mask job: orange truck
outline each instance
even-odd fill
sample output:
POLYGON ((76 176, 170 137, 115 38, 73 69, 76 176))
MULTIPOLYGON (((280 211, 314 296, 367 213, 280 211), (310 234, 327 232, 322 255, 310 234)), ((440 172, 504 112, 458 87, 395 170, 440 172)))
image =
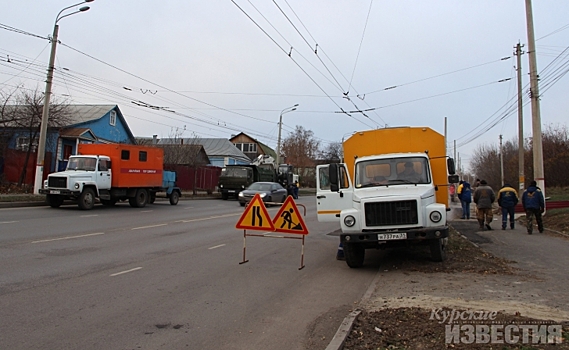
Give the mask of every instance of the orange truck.
POLYGON ((158 193, 164 192, 172 205, 177 205, 182 190, 175 186, 176 172, 164 171, 163 166, 163 148, 122 144, 78 144, 78 154, 70 157, 65 171, 50 174, 39 193, 45 194, 47 203, 52 207, 56 208, 62 205, 65 200, 72 200, 77 202, 79 207, 84 210, 92 209, 97 199, 104 205, 113 206, 119 201, 128 201, 132 207, 143 207, 148 203, 154 203, 158 193))
POLYGON ((433 261, 443 261, 446 257, 445 251, 448 234, 446 214, 449 209, 448 184, 458 182, 453 159, 446 156, 446 145, 444 136, 427 127, 398 127, 356 132, 343 143, 343 148, 345 163, 321 165, 317 166, 317 208, 318 220, 322 222, 339 222, 341 230, 340 238, 348 267, 356 268, 364 265, 365 249, 379 249, 416 244, 429 245, 433 261))

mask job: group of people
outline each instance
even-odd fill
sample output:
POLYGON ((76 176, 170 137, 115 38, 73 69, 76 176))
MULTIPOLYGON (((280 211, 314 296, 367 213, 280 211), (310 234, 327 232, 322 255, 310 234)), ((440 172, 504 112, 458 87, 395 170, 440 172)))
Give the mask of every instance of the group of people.
MULTIPOLYGON (((496 195, 493 189, 488 185, 486 181, 477 179, 475 185, 474 195, 472 195, 471 187, 469 183, 465 181, 460 181, 456 192, 461 203, 462 207, 462 215, 461 219, 470 219, 470 204, 473 200, 476 205, 476 218, 479 224, 481 230, 492 230, 491 224, 493 219, 493 215, 492 206, 496 199, 496 195)), ((531 181, 530 186, 524 191, 521 199, 524 210, 526 214, 528 235, 533 233, 533 220, 537 221, 538 231, 541 233, 544 229, 541 215, 544 211, 545 206, 543 194, 535 181, 531 181)), ((511 230, 515 228, 515 218, 514 220, 515 207, 518 203, 519 199, 517 191, 510 184, 504 184, 498 192, 497 200, 502 214, 502 230, 506 229, 509 221, 511 230)))

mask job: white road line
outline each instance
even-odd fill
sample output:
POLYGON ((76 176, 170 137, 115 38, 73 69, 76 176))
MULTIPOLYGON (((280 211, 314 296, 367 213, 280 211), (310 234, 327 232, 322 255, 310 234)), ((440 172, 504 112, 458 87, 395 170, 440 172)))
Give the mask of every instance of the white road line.
POLYGON ((264 235, 264 236, 269 237, 283 238, 285 236, 280 235, 276 235, 268 233, 267 233, 265 234, 264 235))
POLYGON ((0 224, 7 224, 16 223, 20 221, 3 221, 5 222, 0 222, 0 224))
POLYGON ((138 267, 128 270, 120 272, 113 274, 110 275, 110 277, 112 277, 128 273, 138 270, 142 269, 142 267, 138 267))
POLYGON ((225 246, 227 244, 223 244, 219 245, 208 248, 210 250, 225 246))
POLYGON ((89 217, 95 217, 99 215, 97 214, 93 214, 89 215, 81 215, 80 217, 84 218, 89 217))
POLYGON ((163 223, 165 224, 150 225, 150 226, 137 227, 130 229, 133 230, 144 229, 158 227, 167 225, 167 223, 163 223))
POLYGON ((152 210, 148 210, 144 211, 141 211, 141 213, 146 213, 154 211, 152 210))
POLYGON ((233 214, 229 214, 217 216, 208 217, 204 218, 195 219, 185 220, 181 220, 175 222, 181 222, 185 223, 192 222, 208 220, 226 217, 228 217, 242 215, 242 213, 237 213, 233 214))
POLYGON ((105 232, 100 232, 98 233, 94 233, 82 235, 75 236, 59 237, 61 238, 49 239, 43 240, 33 241, 30 243, 42 243, 56 241, 63 240, 80 238, 94 236, 99 235, 103 235, 104 233, 105 232))

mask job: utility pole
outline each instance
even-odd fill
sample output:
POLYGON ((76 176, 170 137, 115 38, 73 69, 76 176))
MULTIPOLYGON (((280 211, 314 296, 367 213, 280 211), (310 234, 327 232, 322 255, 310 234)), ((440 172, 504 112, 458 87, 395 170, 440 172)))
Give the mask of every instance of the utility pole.
POLYGON ((503 150, 502 135, 499 135, 500 153, 500 160, 501 178, 501 185, 503 188, 504 184, 504 173, 503 154, 503 150))
POLYGON ((545 197, 545 191, 543 157, 541 125, 540 108, 537 67, 534 31, 531 0, 525 0, 526 9, 528 44, 528 51, 530 75, 530 93, 532 112, 532 123, 533 135, 532 137, 533 151, 534 179, 537 183, 545 197))
POLYGON ((525 186, 524 165, 525 167, 525 150, 523 130, 523 105, 521 65, 521 56, 523 53, 521 49, 524 46, 519 43, 515 46, 516 50, 513 54, 517 56, 517 78, 518 100, 518 126, 519 132, 518 136, 519 142, 519 156, 518 154, 519 162, 519 195, 521 199, 525 186))

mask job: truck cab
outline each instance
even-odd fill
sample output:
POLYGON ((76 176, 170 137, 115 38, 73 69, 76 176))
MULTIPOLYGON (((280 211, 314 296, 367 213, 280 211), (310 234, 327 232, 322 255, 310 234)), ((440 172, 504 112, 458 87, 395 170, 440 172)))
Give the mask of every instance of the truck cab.
MULTIPOLYGON (((430 246, 432 258, 436 261, 443 261, 446 257, 445 251, 448 234, 446 215, 447 205, 437 202, 436 197, 440 187, 447 184, 436 184, 434 179, 431 159, 427 153, 392 153, 380 155, 365 156, 354 159, 353 180, 346 164, 335 164, 321 165, 317 167, 317 200, 318 220, 322 222, 338 221, 342 232, 340 237, 348 266, 359 267, 363 265, 366 249, 377 249, 414 244, 424 244, 430 246)), ((454 161, 447 162, 450 172, 454 172, 454 161)), ((448 192, 445 186, 441 191, 448 192)))

